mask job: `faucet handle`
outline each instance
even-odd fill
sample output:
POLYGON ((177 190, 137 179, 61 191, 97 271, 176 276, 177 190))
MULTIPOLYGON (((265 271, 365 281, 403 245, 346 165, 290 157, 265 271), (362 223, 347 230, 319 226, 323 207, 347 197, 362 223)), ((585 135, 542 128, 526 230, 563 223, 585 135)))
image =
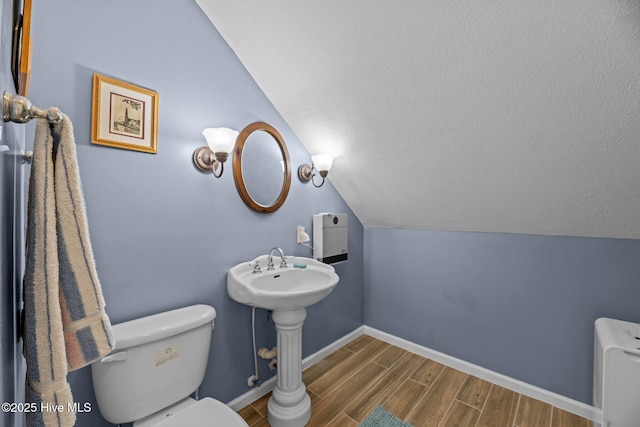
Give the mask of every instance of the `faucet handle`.
POLYGON ((288 267, 285 257, 282 257, 281 260, 280 266, 278 267, 282 268, 286 268, 288 267))
POLYGON ((252 272, 253 274, 262 273, 259 263, 259 260, 257 259, 252 262, 256 263, 253 265, 253 270, 252 272))

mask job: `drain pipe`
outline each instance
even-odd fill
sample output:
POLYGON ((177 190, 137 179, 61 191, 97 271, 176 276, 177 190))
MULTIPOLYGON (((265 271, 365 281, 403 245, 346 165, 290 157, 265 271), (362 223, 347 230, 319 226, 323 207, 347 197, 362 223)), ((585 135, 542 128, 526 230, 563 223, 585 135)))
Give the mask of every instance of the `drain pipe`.
POLYGON ((262 347, 258 352, 258 356, 259 356, 263 359, 267 360, 271 359, 268 365, 270 369, 271 370, 275 370, 277 366, 277 358, 276 360, 277 352, 277 347, 273 347, 270 351, 266 347, 262 347))
POLYGON ((263 359, 272 359, 276 357, 277 353, 277 347, 273 347, 270 351, 266 347, 262 347, 258 352, 258 356, 259 356, 263 359))

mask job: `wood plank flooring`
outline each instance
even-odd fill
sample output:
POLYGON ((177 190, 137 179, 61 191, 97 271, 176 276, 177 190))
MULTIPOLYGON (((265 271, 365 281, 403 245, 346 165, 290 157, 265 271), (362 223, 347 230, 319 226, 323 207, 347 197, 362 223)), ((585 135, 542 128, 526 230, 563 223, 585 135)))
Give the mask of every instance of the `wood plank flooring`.
MULTIPOLYGON (((367 335, 363 335, 302 372, 312 403, 312 417, 307 427, 356 427, 379 405, 415 427, 591 427, 591 421, 562 410, 406 351, 367 335)), ((269 393, 241 410, 240 414, 251 427, 263 427, 269 425, 266 418, 269 393)))

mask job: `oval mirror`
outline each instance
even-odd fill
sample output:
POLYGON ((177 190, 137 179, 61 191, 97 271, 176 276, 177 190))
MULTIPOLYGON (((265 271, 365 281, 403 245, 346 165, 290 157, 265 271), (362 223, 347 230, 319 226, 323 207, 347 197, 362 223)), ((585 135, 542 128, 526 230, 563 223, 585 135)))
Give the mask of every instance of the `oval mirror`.
POLYGON ((288 151, 282 137, 276 129, 264 122, 257 122, 249 125, 240 132, 236 142, 233 161, 233 172, 235 184, 241 198, 251 209, 261 213, 271 213, 278 209, 284 202, 288 194, 291 182, 291 172, 288 151))

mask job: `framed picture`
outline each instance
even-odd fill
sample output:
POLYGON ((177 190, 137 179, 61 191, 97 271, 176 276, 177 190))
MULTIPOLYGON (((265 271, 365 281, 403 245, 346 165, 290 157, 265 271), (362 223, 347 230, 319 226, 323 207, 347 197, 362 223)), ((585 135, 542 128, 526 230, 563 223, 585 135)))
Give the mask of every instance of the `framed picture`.
POLYGON ((16 92, 20 95, 27 96, 28 92, 31 66, 31 59, 32 40, 30 36, 31 28, 31 12, 32 0, 13 0, 13 25, 11 66, 16 92))
POLYGON ((119 148, 152 153, 157 153, 158 104, 159 100, 159 93, 135 85, 98 74, 93 74, 92 136, 92 143, 119 148))

